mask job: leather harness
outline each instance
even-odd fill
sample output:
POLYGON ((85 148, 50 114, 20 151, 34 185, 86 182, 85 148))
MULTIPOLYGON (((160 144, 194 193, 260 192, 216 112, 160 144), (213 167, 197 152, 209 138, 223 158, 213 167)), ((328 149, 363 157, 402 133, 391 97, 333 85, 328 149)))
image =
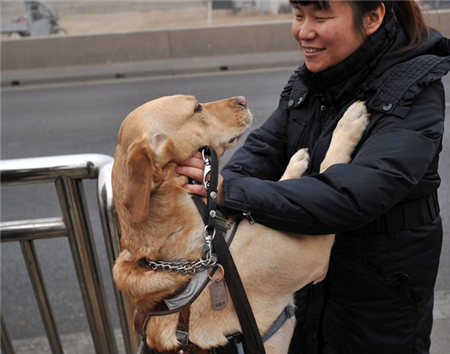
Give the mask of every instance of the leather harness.
MULTIPOLYGON (((229 346, 207 349, 203 349, 189 341, 189 329, 190 305, 198 296, 207 284, 209 279, 204 279, 199 285, 200 272, 174 296, 176 300, 166 299, 162 301, 149 313, 136 310, 134 317, 134 324, 136 332, 141 335, 143 340, 137 354, 146 353, 146 337, 145 332, 149 319, 153 316, 161 316, 179 312, 176 336, 180 346, 175 349, 161 353, 151 349, 151 354, 208 354, 231 353, 227 350, 222 349, 231 346, 236 354, 265 354, 263 342, 271 337, 286 321, 294 315, 294 308, 290 306, 286 307, 269 329, 265 336, 261 338, 249 303, 236 268, 228 248, 237 230, 240 220, 235 223, 234 227, 229 229, 224 237, 222 233, 226 228, 217 218, 216 204, 218 177, 218 159, 215 151, 208 147, 204 147, 201 152, 205 161, 204 183, 208 194, 206 207, 201 197, 193 195, 193 199, 206 225, 205 230, 211 233, 215 254, 217 255, 216 262, 220 262, 225 270, 224 275, 237 314, 242 328, 242 333, 237 333, 229 336, 229 346), (178 299, 192 283, 198 283, 193 286, 197 291, 188 297, 181 300, 178 299), (211 173, 210 181, 205 182, 206 176, 211 173)), ((149 267, 148 261, 144 259, 139 264, 149 267)))

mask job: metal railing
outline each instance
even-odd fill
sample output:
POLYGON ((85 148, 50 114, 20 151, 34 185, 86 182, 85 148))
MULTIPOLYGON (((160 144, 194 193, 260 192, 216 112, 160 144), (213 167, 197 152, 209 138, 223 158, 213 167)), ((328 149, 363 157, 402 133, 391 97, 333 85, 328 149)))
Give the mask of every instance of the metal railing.
MULTIPOLYGON (((67 236, 69 241, 95 350, 96 354, 119 354, 110 316, 93 236, 83 185, 83 179, 97 179, 98 192, 97 199, 109 264, 111 269, 120 251, 119 236, 115 218, 111 184, 112 157, 98 154, 82 154, 37 158, 6 160, 1 161, 1 186, 54 182, 62 213, 62 217, 6 222, 0 222, 1 242, 20 242, 21 246, 52 353, 57 354, 64 353, 50 304, 33 241, 40 239, 67 236)), ((131 330, 132 307, 125 297, 114 288, 126 353, 130 354, 136 351, 138 343, 137 336, 131 330)), ((2 316, 1 317, 1 344, 3 354, 14 354, 15 352, 2 316)))

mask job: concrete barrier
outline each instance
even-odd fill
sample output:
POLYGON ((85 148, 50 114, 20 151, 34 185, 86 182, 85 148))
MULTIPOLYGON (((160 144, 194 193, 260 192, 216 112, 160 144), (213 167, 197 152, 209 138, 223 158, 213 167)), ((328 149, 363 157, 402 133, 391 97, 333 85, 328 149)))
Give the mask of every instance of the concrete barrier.
POLYGON ((296 43, 290 36, 290 22, 277 22, 276 23, 243 25, 168 29, 121 33, 88 35, 78 36, 74 35, 55 37, 24 38, 16 40, 6 39, 1 42, 2 51, 1 70, 68 66, 90 64, 104 64, 135 61, 199 57, 240 54, 272 52, 298 49, 296 43))
MULTIPOLYGON (((67 80, 92 77, 116 77, 151 74, 170 74, 184 72, 206 71, 237 68, 248 68, 275 65, 292 65, 299 64, 301 60, 296 41, 291 37, 291 21, 206 27, 168 29, 106 34, 86 35, 80 36, 76 35, 13 39, 5 39, 1 41, 1 57, 2 85, 30 82, 67 80)), ((446 36, 450 36, 450 10, 428 13, 429 22, 446 36)))
POLYGON ((1 56, 2 85, 68 80, 97 78, 180 73, 204 71, 217 71, 223 69, 259 67, 274 64, 281 65, 297 63, 301 60, 297 45, 290 33, 290 21, 237 25, 227 25, 208 27, 181 28, 107 34, 85 35, 81 36, 73 35, 56 37, 23 38, 18 40, 8 39, 1 41, 1 56))

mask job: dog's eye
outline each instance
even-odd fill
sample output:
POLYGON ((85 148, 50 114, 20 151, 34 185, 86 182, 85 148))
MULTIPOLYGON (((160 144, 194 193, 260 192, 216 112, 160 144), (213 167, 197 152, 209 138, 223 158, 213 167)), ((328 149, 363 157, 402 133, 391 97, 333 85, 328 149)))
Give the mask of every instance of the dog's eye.
POLYGON ((201 104, 198 104, 195 109, 194 112, 194 113, 198 113, 202 112, 202 108, 201 104))

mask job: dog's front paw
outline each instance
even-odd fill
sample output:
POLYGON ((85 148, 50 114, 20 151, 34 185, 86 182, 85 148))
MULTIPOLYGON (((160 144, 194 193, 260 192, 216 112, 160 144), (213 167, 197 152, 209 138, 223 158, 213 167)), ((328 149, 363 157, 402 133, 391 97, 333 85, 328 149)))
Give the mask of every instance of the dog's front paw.
POLYGON ((300 149, 297 153, 292 156, 288 165, 283 175, 280 180, 284 180, 291 179, 300 178, 307 169, 309 161, 309 157, 308 148, 303 148, 305 149, 300 149))
POLYGON ((367 111, 365 104, 365 102, 357 101, 350 106, 347 110, 344 115, 340 120, 333 134, 333 139, 348 139, 354 144, 353 149, 361 138, 366 128, 369 123, 369 117, 371 116, 367 111))
POLYGON ((368 113, 364 102, 358 101, 349 107, 338 123, 334 131, 330 145, 324 160, 321 165, 321 173, 333 164, 344 163, 349 163, 351 160, 351 156, 369 123, 370 114, 368 113))

